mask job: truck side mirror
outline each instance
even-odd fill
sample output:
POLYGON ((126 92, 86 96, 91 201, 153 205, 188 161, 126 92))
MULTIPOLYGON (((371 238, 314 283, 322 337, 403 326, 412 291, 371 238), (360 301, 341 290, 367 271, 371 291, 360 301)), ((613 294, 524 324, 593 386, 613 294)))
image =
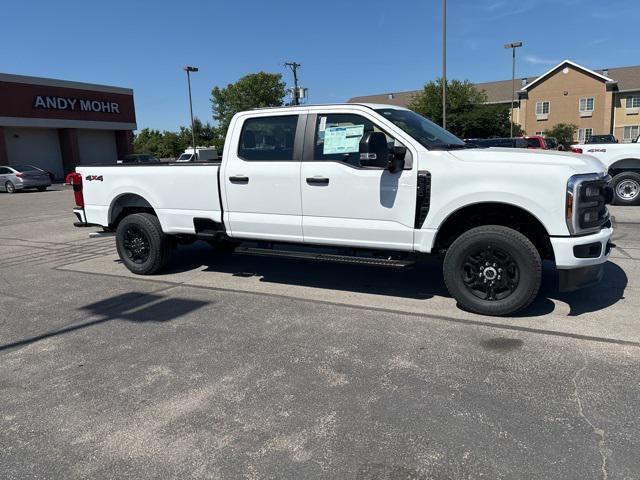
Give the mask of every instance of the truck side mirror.
POLYGON ((371 167, 388 168, 389 164, 389 150, 385 134, 381 132, 367 131, 369 132, 365 132, 359 144, 360 166, 371 167))
POLYGON ((389 169, 390 173, 395 173, 404 169, 405 163, 405 158, 407 150, 405 146, 397 145, 393 147, 393 151, 391 160, 389 163, 389 169))

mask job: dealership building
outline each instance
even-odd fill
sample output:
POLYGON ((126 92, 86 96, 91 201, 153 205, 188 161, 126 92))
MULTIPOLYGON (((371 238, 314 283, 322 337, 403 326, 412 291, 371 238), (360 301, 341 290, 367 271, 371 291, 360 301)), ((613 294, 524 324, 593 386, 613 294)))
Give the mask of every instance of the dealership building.
POLYGON ((0 73, 0 165, 31 164, 53 173, 57 179, 61 179, 77 165, 114 163, 132 150, 133 130, 137 129, 133 93, 132 89, 60 80, 0 73))

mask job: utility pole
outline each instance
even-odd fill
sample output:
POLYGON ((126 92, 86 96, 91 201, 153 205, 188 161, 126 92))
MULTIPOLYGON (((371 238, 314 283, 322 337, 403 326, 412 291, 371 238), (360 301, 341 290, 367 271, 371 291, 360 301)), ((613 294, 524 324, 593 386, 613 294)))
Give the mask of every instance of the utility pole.
POLYGON ((515 92, 515 74, 516 52, 516 48, 522 47, 523 43, 521 42, 514 42, 503 45, 505 49, 512 49, 512 93, 510 127, 510 136, 513 137, 514 123, 514 114, 515 92))
POLYGON ((442 127, 446 130, 446 92, 447 88, 446 73, 446 0, 442 0, 442 127))
POLYGON ((190 112, 192 131, 192 136, 193 158, 195 162, 197 158, 195 139, 194 119, 193 115, 192 102, 191 86, 190 79, 190 72, 197 72, 199 69, 196 67, 189 66, 185 66, 184 69, 186 71, 188 80, 188 88, 189 98, 190 112))
POLYGON ((293 101, 294 105, 299 105, 299 89, 298 84, 297 69, 302 65, 296 62, 286 62, 285 65, 291 69, 293 73, 294 80, 293 101))

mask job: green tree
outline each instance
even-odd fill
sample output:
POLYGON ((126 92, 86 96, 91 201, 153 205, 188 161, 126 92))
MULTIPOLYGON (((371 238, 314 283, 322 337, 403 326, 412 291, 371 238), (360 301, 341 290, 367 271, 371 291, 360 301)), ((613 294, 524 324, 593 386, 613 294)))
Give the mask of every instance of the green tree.
POLYGON ((263 72, 243 76, 237 82, 230 84, 223 88, 213 87, 211 95, 213 117, 217 124, 215 143, 216 147, 221 148, 232 117, 238 112, 254 108, 282 106, 286 93, 285 84, 282 80, 282 75, 263 72))
POLYGON ((137 153, 144 153, 156 156, 160 156, 160 152, 163 140, 163 133, 158 130, 156 130, 145 128, 140 131, 134 138, 134 151, 137 153))
POLYGON ((559 123, 548 129, 544 129, 543 135, 549 137, 553 137, 557 139, 559 145, 563 146, 564 150, 569 150, 571 145, 574 141, 574 137, 576 132, 578 128, 576 125, 572 124, 559 123))
MULTIPOLYGON (((208 122, 204 125, 200 119, 196 117, 194 120, 194 126, 196 146, 208 146, 215 145, 217 138, 217 129, 208 122)), ((182 126, 177 134, 181 143, 186 147, 184 148, 191 146, 192 142, 191 128, 182 126)))
MULTIPOLYGON (((510 136, 510 106, 486 104, 487 97, 484 91, 478 89, 468 80, 455 80, 447 81, 447 129, 461 138, 483 138, 495 136, 510 136)), ((442 79, 437 79, 426 84, 421 92, 414 96, 408 107, 438 124, 442 125, 442 79)), ((514 130, 514 136, 522 133, 520 126, 516 124, 514 130)))
MULTIPOLYGON (((134 143, 134 152, 140 153, 150 154, 158 158, 177 158, 186 148, 191 146, 192 141, 191 128, 183 126, 181 126, 178 132, 153 130, 147 128, 143 129, 135 136, 134 143)), ((218 138, 218 130, 208 122, 204 124, 199 118, 194 118, 194 128, 195 132, 196 146, 208 146, 215 145, 218 138)))

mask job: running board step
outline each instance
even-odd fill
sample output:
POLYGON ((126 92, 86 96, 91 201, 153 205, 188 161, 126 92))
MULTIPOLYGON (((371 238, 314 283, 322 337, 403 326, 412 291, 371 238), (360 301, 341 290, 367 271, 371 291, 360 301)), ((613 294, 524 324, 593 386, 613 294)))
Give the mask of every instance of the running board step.
POLYGON ((240 254, 273 257, 280 257, 309 260, 374 266, 381 266, 397 268, 406 268, 415 265, 415 260, 412 259, 402 260, 338 255, 334 254, 294 251, 276 250, 263 248, 245 247, 237 247, 233 253, 240 254))

